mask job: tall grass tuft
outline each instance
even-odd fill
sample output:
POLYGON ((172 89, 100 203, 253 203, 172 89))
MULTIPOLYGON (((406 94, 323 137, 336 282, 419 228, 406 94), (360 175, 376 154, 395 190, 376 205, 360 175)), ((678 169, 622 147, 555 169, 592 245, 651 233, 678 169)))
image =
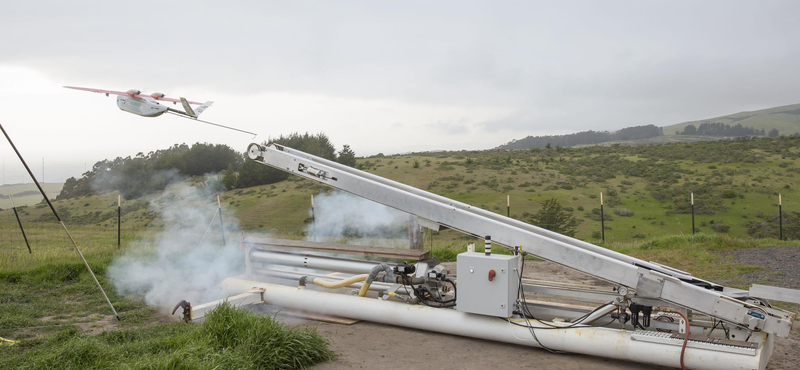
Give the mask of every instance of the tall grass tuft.
POLYGON ((108 331, 96 336, 84 334, 72 326, 44 338, 34 338, 21 341, 18 345, 0 348, 0 368, 5 369, 248 369, 274 369, 279 370, 306 369, 317 363, 333 359, 335 355, 329 350, 327 341, 313 329, 303 327, 289 328, 272 317, 267 317, 242 309, 236 308, 226 303, 209 313, 205 322, 199 325, 172 323, 126 330, 108 331))
POLYGON ((208 314, 201 330, 201 334, 207 339, 210 345, 218 350, 226 350, 231 349, 239 351, 250 359, 257 368, 272 369, 302 369, 307 368, 316 363, 332 359, 334 355, 327 347, 327 341, 312 329, 303 327, 289 328, 284 324, 273 317, 263 317, 248 311, 235 308, 228 303, 224 303, 208 314))

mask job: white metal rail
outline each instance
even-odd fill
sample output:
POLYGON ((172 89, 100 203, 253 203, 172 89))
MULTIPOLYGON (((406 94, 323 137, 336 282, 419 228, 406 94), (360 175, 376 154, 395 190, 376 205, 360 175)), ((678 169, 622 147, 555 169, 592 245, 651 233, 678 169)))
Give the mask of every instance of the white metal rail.
POLYGON ((720 286, 694 277, 687 273, 661 265, 638 259, 487 211, 318 157, 286 147, 274 144, 267 146, 252 143, 248 148, 248 155, 252 160, 305 178, 310 179, 422 218, 421 223, 428 227, 444 226, 477 236, 491 235, 493 241, 506 246, 522 245, 525 251, 543 258, 606 280, 634 289, 636 297, 658 299, 701 312, 752 330, 758 330, 786 338, 791 330, 793 318, 790 313, 752 305, 732 297, 747 297, 747 292, 720 286))

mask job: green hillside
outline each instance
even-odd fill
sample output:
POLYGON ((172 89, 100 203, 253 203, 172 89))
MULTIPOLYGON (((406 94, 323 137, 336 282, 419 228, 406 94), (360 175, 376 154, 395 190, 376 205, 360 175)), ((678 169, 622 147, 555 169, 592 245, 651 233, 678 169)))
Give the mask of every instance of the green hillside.
POLYGON ((753 111, 744 112, 713 118, 687 122, 677 124, 663 127, 663 131, 664 135, 675 135, 675 131, 681 131, 687 126, 691 124, 697 126, 701 123, 706 122, 719 122, 731 125, 741 124, 743 126, 759 129, 763 129, 768 132, 773 129, 777 129, 781 135, 789 135, 800 133, 800 104, 789 105, 753 111))
MULTIPOLYGON (((528 222, 546 199, 555 198, 579 219, 576 237, 599 243, 599 193, 605 193, 606 241, 627 242, 672 235, 691 234, 690 193, 695 193, 696 227, 698 232, 724 234, 741 237, 777 237, 777 194, 782 193, 786 224, 798 223, 792 212, 800 211, 800 192, 796 189, 794 176, 800 173, 800 138, 758 139, 742 139, 640 146, 595 146, 576 148, 442 152, 360 158, 356 166, 370 172, 501 214, 506 214, 506 195, 511 197, 511 217, 528 222)), ((291 238, 303 238, 309 221, 310 195, 331 190, 314 182, 295 177, 273 184, 226 191, 221 198, 227 221, 236 218, 244 230, 291 238)), ((55 201, 57 208, 64 209, 66 222, 107 229, 109 242, 115 237, 116 193, 55 201)), ((123 204, 123 232, 162 225, 156 212, 150 211, 146 197, 123 204)), ((22 208, 23 222, 50 221, 52 217, 43 205, 22 208)), ((465 238, 451 230, 435 235, 435 243, 465 244, 465 238)), ((10 211, 2 211, 0 218, 12 221, 10 211)), ((8 234, 14 235, 13 223, 9 222, 8 234)), ((217 205, 209 203, 209 215, 217 205)))

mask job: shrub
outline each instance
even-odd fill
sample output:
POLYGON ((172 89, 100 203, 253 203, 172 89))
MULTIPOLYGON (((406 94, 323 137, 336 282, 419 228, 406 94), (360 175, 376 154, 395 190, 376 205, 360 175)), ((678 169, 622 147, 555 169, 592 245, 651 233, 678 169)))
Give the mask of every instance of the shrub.
POLYGON ((630 217, 634 215, 634 211, 624 208, 616 208, 614 211, 615 214, 624 217, 630 217))
POLYGON ((711 227, 714 231, 722 233, 726 233, 729 231, 730 227, 730 226, 725 224, 719 223, 714 223, 711 227))
POLYGON ((562 234, 569 236, 574 236, 576 226, 578 225, 578 221, 572 213, 563 208, 555 198, 551 198, 543 203, 542 208, 536 213, 529 218, 528 222, 540 227, 562 234))

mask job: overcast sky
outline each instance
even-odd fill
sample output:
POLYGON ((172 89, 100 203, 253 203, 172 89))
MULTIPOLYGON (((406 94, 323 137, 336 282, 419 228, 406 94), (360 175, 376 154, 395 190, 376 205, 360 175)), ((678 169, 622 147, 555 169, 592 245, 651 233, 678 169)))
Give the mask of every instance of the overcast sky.
MULTIPOLYGON (((78 174, 98 160, 146 152, 183 142, 225 143, 242 152, 251 141, 250 137, 170 116, 143 118, 118 110, 113 97, 63 89, 62 84, 118 90, 136 89, 215 103, 202 118, 259 133, 258 141, 295 131, 326 132, 337 146, 350 143, 358 155, 444 149, 485 149, 529 135, 559 134, 585 130, 611 130, 642 124, 663 125, 800 102, 800 1, 584 1, 480 1, 205 2, 145 1, 5 1, 0 12, 0 120, 39 175, 45 157, 45 181, 78 174)), ((7 144, 1 144, 7 183, 24 181, 20 166, 7 144)))

